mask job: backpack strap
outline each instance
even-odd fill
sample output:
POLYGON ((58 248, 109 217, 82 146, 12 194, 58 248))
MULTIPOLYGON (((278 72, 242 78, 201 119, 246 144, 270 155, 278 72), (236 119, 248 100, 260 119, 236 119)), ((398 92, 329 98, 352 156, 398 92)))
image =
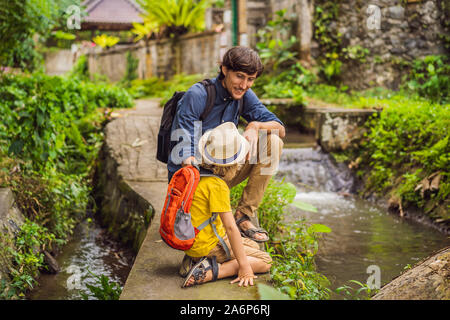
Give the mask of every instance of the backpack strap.
POLYGON ((230 251, 224 240, 218 233, 215 225, 213 222, 217 219, 218 213, 212 213, 212 216, 197 227, 198 230, 200 231, 208 225, 211 224, 211 226, 213 230, 214 233, 219 240, 226 254, 228 259, 231 259, 230 251))
MULTIPOLYGON (((201 115, 200 118, 201 121, 204 121, 214 106, 215 103, 216 93, 215 87, 213 82, 209 79, 205 79, 200 82, 205 88, 207 92, 207 99, 205 109, 201 115)), ((239 103, 238 112, 238 121, 243 111, 244 105, 244 97, 243 97, 237 102, 239 103)))
POLYGON ((201 115, 200 118, 201 122, 202 121, 206 118, 212 109, 214 105, 216 96, 216 92, 215 87, 213 83, 210 79, 205 79, 200 82, 205 88, 207 92, 207 97, 205 109, 201 115))
POLYGON ((239 100, 238 104, 239 102, 238 115, 238 122, 239 120, 239 119, 242 114, 244 106, 244 97, 243 97, 239 100))

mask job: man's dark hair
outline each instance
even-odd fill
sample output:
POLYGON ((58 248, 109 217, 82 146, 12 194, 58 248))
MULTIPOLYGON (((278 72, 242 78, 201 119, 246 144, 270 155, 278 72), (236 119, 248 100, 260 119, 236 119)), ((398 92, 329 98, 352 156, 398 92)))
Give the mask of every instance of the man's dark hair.
POLYGON ((258 54, 253 49, 246 47, 239 46, 235 46, 227 51, 224 55, 219 69, 219 80, 223 80, 225 76, 222 71, 222 66, 224 66, 228 69, 236 72, 237 71, 244 72, 247 74, 252 74, 257 73, 255 77, 258 77, 263 73, 264 67, 258 54))

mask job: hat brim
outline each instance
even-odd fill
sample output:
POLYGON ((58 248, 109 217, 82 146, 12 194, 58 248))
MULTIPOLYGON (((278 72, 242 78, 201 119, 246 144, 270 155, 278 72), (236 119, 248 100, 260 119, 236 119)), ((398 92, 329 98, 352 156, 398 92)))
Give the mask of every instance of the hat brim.
POLYGON ((200 138, 198 146, 199 152, 202 157, 202 161, 207 164, 219 166, 230 166, 236 164, 245 162, 245 158, 249 151, 249 143, 243 136, 239 134, 240 144, 240 148, 236 154, 226 159, 217 159, 211 156, 208 152, 206 148, 206 143, 212 131, 213 130, 209 130, 200 138))

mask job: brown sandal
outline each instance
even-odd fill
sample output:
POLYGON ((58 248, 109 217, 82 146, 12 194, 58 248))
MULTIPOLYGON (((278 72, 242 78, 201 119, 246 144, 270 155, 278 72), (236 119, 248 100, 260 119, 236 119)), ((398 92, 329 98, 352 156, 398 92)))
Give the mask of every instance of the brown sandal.
POLYGON ((216 260, 216 256, 210 258, 206 257, 203 257, 189 272, 185 278, 182 288, 188 287, 187 283, 192 276, 194 277, 194 282, 191 286, 204 283, 205 278, 208 271, 212 269, 212 278, 211 282, 216 281, 218 276, 218 265, 216 260))
POLYGON ((269 239, 269 235, 267 231, 262 228, 258 227, 250 228, 246 230, 242 230, 240 226, 240 224, 244 221, 250 221, 250 218, 246 215, 244 214, 243 216, 236 220, 236 223, 239 229, 242 236, 250 239, 256 242, 260 243, 267 242, 269 239), (257 233, 261 233, 266 235, 268 237, 265 239, 258 239, 253 236, 257 233))

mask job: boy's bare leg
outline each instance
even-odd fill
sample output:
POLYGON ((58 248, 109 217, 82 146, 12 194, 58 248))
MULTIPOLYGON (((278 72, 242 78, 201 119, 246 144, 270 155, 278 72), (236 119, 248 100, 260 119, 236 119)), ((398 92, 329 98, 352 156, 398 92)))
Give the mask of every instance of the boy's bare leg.
MULTIPOLYGON (((233 276, 238 275, 239 269, 239 265, 237 259, 233 259, 225 262, 221 264, 218 264, 218 279, 228 278, 233 276)), ((258 258, 247 256, 247 258, 251 266, 254 273, 267 273, 270 269, 271 265, 258 258)), ((208 270, 205 279, 202 283, 208 282, 212 280, 212 270, 208 270)), ((187 281, 187 286, 190 286, 194 284, 194 278, 193 276, 187 281)))

